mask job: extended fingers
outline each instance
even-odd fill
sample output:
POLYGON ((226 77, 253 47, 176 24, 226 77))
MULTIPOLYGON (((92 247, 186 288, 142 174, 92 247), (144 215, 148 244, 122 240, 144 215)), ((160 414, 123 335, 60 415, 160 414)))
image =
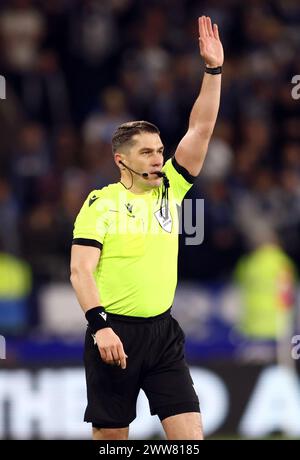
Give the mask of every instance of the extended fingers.
POLYGON ((210 17, 206 17, 206 25, 208 34, 210 37, 214 37, 212 25, 210 17))
POLYGON ((199 37, 203 39, 204 38, 208 35, 207 34, 206 25, 205 16, 200 16, 202 17, 198 18, 199 32, 199 37))
POLYGON ((218 39, 219 37, 218 33, 218 29, 215 23, 213 27, 212 24, 210 17, 202 16, 198 18, 199 33, 199 37, 203 39, 207 37, 213 37, 218 39))
POLYGON ((213 29, 214 36, 218 41, 219 39, 219 35, 218 28, 217 24, 214 24, 213 29))

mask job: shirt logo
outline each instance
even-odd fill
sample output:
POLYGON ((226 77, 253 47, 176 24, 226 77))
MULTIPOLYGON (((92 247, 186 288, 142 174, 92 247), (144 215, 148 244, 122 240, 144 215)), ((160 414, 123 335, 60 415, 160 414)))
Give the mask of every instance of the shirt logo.
POLYGON ((125 206, 130 214, 132 214, 133 206, 132 204, 128 203, 126 204, 125 205, 125 206))
POLYGON ((133 209, 133 205, 129 203, 127 203, 126 205, 125 203, 125 207, 127 208, 129 214, 126 214, 130 217, 134 217, 133 218, 136 216, 132 214, 133 209))
POLYGON ((100 197, 98 197, 95 195, 93 195, 89 200, 89 208, 96 200, 100 197))

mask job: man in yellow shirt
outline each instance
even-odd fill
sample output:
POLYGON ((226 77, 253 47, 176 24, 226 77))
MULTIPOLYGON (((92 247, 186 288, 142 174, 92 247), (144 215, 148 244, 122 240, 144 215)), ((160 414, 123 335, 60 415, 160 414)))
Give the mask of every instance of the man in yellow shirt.
POLYGON ((121 178, 119 182, 92 192, 88 197, 75 222, 71 261, 71 281, 88 323, 85 348, 85 359, 88 399, 85 421, 93 423, 93 439, 127 439, 130 425, 136 415, 136 403, 139 390, 143 389, 149 401, 151 414, 159 416, 168 439, 203 439, 199 403, 184 356, 184 333, 170 312, 177 281, 178 227, 177 209, 201 169, 216 120, 219 107, 223 58, 223 50, 216 25, 212 26, 210 18, 202 16, 199 20, 199 37, 200 53, 206 63, 205 72, 200 93, 191 112, 188 130, 176 149, 175 156, 163 165, 163 147, 158 128, 149 122, 142 121, 125 123, 116 130, 112 140, 112 148, 116 165, 120 168, 121 178))

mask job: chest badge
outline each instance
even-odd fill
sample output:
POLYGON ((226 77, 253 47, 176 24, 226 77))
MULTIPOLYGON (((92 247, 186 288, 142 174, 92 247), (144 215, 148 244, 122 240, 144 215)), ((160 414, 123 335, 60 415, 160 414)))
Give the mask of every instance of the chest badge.
POLYGON ((166 212, 165 205, 162 209, 162 216, 160 209, 154 213, 155 216, 160 225, 166 232, 171 233, 172 231, 172 223, 173 223, 171 214, 169 209, 169 214, 167 219, 164 218, 166 212))

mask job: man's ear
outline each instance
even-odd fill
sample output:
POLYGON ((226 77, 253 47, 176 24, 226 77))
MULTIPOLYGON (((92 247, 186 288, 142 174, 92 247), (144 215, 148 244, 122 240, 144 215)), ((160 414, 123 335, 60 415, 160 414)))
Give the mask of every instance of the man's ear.
POLYGON ((120 153, 121 152, 116 152, 114 155, 114 159, 117 166, 120 170, 124 170, 125 169, 120 163, 120 161, 123 161, 123 156, 125 156, 120 153))

